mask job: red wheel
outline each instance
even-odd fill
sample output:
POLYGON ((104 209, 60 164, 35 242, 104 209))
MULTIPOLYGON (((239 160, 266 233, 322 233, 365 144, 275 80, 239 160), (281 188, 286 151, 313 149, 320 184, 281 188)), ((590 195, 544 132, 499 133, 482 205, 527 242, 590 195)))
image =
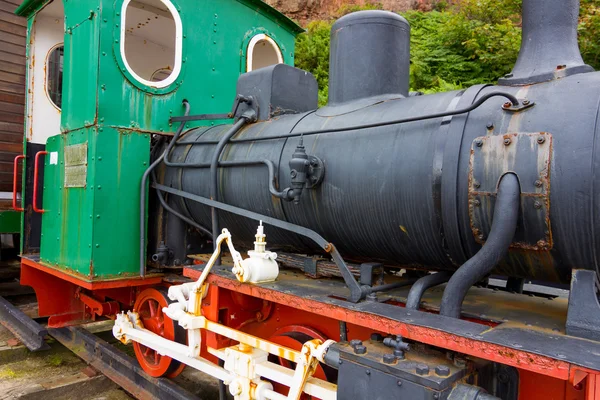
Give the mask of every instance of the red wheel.
MULTIPOLYGON (((279 329, 268 340, 274 343, 299 351, 304 343, 313 339, 319 339, 324 342, 327 339, 321 333, 309 327, 298 325, 291 325, 279 329)), ((313 376, 323 380, 332 382, 337 380, 337 375, 335 370, 325 365, 320 363, 317 368, 313 376)), ((280 357, 270 356, 270 361, 281 365, 288 368, 295 369, 296 365, 288 360, 280 357)), ((274 390, 284 395, 288 394, 289 390, 287 386, 281 385, 275 382, 272 382, 274 390)), ((303 400, 313 399, 304 393, 299 397, 303 400)))
MULTIPOLYGON (((167 339, 181 343, 186 343, 186 331, 163 313, 162 308, 168 306, 169 302, 166 288, 150 288, 142 291, 137 298, 133 309, 139 314, 141 321, 146 329, 167 339)), ((137 359, 144 371, 153 377, 165 377, 173 378, 180 374, 186 365, 167 356, 162 356, 154 350, 138 343, 134 341, 134 349, 137 359)))

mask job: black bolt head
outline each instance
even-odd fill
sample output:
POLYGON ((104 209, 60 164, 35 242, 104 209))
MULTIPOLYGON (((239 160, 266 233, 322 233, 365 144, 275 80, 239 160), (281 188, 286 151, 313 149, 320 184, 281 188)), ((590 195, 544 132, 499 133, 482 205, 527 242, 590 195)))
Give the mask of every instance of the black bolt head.
POLYGON ((445 377, 450 375, 450 368, 444 365, 437 365, 435 369, 435 373, 439 376, 445 377))
POLYGON ((543 186, 543 182, 540 180, 536 180, 534 184, 535 186, 539 188, 543 186))
POLYGON ((364 343, 360 340, 358 339, 354 339, 349 342, 352 347, 355 347, 359 345, 361 345, 364 343))
POLYGON ((545 141, 546 140, 544 136, 539 136, 537 139, 537 143, 539 144, 543 144, 545 141))
POLYGON ((354 347, 354 353, 359 355, 366 354, 367 350, 366 346, 362 345, 358 345, 354 347))
POLYGON ((429 368, 428 366, 423 364, 420 364, 416 366, 416 373, 421 376, 429 374, 429 368))
POLYGON ((480 139, 477 139, 475 142, 476 146, 478 147, 482 147, 483 143, 484 142, 480 139))
POLYGON ((504 144, 505 146, 509 146, 511 143, 512 142, 510 138, 505 138, 504 140, 504 144))
POLYGON ((396 356, 392 354, 388 353, 383 355, 383 362, 386 364, 392 364, 396 362, 396 356))
POLYGON ((494 128, 494 124, 492 122, 488 122, 486 126, 488 130, 492 130, 494 128))
POLYGON ((374 341, 380 342, 383 341, 383 335, 378 333, 372 333, 371 336, 371 340, 374 341))

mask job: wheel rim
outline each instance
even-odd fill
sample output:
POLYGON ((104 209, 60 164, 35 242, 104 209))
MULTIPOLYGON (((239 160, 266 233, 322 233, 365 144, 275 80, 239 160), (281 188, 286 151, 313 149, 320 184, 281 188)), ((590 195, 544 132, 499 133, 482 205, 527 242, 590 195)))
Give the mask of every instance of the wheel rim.
MULTIPOLYGON (((134 307, 139 316, 144 328, 164 338, 181 343, 185 341, 185 332, 173 321, 163 313, 162 308, 168 306, 169 302, 166 293, 166 289, 161 288, 157 289, 152 288, 143 290, 136 300, 134 307)), ((179 374, 183 369, 185 365, 169 357, 161 355, 154 350, 138 343, 134 341, 134 350, 138 361, 146 373, 154 377, 165 377, 173 378, 179 374)))

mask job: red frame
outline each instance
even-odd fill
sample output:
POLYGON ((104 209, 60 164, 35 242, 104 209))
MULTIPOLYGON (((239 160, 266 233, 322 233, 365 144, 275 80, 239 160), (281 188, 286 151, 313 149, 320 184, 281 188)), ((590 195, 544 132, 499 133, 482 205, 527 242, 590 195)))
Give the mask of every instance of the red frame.
MULTIPOLYGON (((369 339, 370 333, 399 334, 422 343, 495 362, 516 367, 520 374, 519 389, 519 400, 600 400, 600 372, 588 369, 562 361, 524 351, 484 342, 429 328, 421 327, 375 315, 320 302, 310 298, 304 298, 262 287, 240 283, 235 280, 210 273, 206 281, 210 284, 208 296, 203 300, 203 314, 213 321, 219 320, 235 328, 268 340, 277 330, 293 325, 303 326, 320 332, 330 339, 339 339, 339 321, 346 321, 348 328, 348 340, 356 338, 362 340, 369 339), (263 316, 264 312, 252 303, 269 302, 275 310, 267 317, 263 316), (256 319, 259 315, 266 320, 256 319), (245 300, 236 299, 241 295, 245 300)), ((207 334, 205 343, 209 346, 219 348, 230 344, 221 341, 215 335, 207 334)), ((201 271, 184 267, 184 275, 193 279, 197 279, 201 271)))
POLYGON ((17 201, 18 179, 18 164, 19 160, 24 159, 25 159, 26 155, 19 155, 15 157, 13 167, 13 188, 12 207, 15 211, 22 212, 24 211, 24 208, 20 207, 17 206, 17 201))
POLYGON ((39 160, 40 156, 48 154, 48 151, 41 151, 36 153, 34 165, 34 171, 33 194, 33 200, 32 200, 34 212, 40 213, 44 213, 46 211, 42 208, 40 210, 37 206, 38 184, 39 160))

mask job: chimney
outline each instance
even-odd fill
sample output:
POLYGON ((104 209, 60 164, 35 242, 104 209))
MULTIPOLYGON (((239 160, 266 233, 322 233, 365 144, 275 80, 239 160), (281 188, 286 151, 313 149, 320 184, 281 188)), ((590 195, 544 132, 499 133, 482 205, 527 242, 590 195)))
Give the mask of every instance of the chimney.
POLYGON ((523 0, 523 9, 522 42, 520 52, 512 73, 499 80, 499 85, 510 86, 516 86, 527 85, 549 81, 580 73, 592 72, 593 68, 584 63, 579 48, 577 38, 577 32, 580 1, 576 0, 523 0))
POLYGON ((329 89, 329 105, 334 105, 364 98, 386 95, 408 96, 410 71, 410 25, 404 18, 392 12, 374 10, 351 13, 341 18, 332 26, 331 38, 329 89))

